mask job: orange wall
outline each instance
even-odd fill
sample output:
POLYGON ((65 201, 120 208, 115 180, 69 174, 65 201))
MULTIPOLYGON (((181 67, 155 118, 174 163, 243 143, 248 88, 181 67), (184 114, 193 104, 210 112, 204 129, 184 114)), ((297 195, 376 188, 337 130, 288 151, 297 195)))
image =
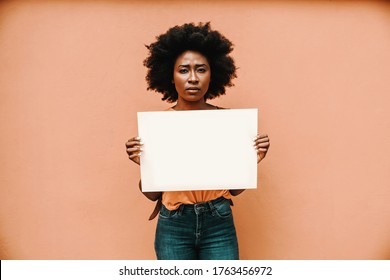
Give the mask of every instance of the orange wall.
POLYGON ((259 166, 259 186, 257 190, 248 190, 235 200, 234 210, 242 259, 390 259, 390 253, 390 32, 390 3, 377 1, 1 1, 0 10, 0 259, 154 259, 153 241, 156 221, 148 222, 148 217, 154 206, 138 190, 139 168, 128 160, 124 144, 128 138, 137 134, 136 111, 163 110, 169 105, 161 101, 159 95, 146 91, 145 71, 142 62, 147 53, 145 46, 171 26, 188 22, 211 21, 212 27, 222 32, 235 43, 234 56, 239 67, 238 77, 226 96, 211 102, 217 105, 235 108, 259 108, 259 128, 270 135, 271 147, 268 156, 259 166))

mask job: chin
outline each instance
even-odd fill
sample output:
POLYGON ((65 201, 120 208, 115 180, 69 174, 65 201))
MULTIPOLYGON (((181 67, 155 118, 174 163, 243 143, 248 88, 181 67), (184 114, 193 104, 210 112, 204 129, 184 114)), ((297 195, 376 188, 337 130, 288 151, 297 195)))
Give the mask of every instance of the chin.
POLYGON ((202 97, 204 96, 188 96, 184 99, 187 101, 192 102, 196 102, 204 98, 202 97))

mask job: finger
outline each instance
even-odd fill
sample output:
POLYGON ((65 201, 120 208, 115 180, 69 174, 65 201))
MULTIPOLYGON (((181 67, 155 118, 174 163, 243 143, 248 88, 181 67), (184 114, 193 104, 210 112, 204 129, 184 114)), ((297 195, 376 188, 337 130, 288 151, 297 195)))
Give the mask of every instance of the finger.
POLYGON ((257 148, 257 153, 265 153, 269 150, 268 149, 264 148, 259 148, 258 150, 257 148))
POLYGON ((133 153, 139 153, 144 150, 140 147, 135 147, 133 148, 127 148, 126 151, 128 154, 133 153))
POLYGON ((257 134, 255 138, 256 139, 258 139, 268 137, 268 135, 266 134, 257 134))
POLYGON ((268 135, 267 137, 259 138, 255 140, 255 143, 268 142, 269 142, 269 140, 268 135))
POLYGON ((261 140, 255 141, 253 145, 256 146, 260 144, 263 145, 264 144, 268 144, 271 142, 269 140, 265 139, 266 140, 261 140))
POLYGON ((267 150, 270 146, 270 143, 269 142, 266 142, 262 143, 256 144, 253 146, 257 149, 262 148, 267 148, 267 150))
POLYGON ((260 143, 256 145, 256 148, 265 148, 270 146, 270 143, 268 142, 263 142, 265 143, 260 143))
POLYGON ((139 153, 130 155, 129 156, 130 159, 134 159, 141 156, 142 154, 143 153, 139 153))
POLYGON ((139 141, 142 139, 138 136, 136 136, 131 138, 127 141, 139 141))
POLYGON ((143 144, 143 142, 134 140, 135 141, 129 141, 125 143, 126 147, 138 146, 142 146, 143 144))
POLYGON ((127 142, 134 141, 141 141, 141 138, 138 136, 130 138, 127 142))
POLYGON ((137 143, 142 142, 141 139, 137 138, 131 138, 133 139, 129 139, 126 143, 137 142, 137 143))

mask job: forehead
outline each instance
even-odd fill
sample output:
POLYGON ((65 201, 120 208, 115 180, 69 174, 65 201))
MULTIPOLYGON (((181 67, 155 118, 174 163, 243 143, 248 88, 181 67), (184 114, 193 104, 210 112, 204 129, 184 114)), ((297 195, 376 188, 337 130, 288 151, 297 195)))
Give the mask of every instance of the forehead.
POLYGON ((195 51, 188 50, 179 55, 176 60, 175 65, 188 64, 204 64, 208 65, 208 62, 206 57, 200 53, 195 51))

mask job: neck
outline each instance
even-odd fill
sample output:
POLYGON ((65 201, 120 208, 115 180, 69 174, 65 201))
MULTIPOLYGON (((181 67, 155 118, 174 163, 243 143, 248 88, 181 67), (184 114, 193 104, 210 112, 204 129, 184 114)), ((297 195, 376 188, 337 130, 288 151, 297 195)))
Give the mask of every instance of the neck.
POLYGON ((196 102, 190 102, 183 100, 181 100, 179 99, 176 104, 176 105, 172 107, 173 109, 178 111, 181 110, 205 110, 209 109, 214 106, 207 103, 206 102, 204 99, 202 99, 196 102))

